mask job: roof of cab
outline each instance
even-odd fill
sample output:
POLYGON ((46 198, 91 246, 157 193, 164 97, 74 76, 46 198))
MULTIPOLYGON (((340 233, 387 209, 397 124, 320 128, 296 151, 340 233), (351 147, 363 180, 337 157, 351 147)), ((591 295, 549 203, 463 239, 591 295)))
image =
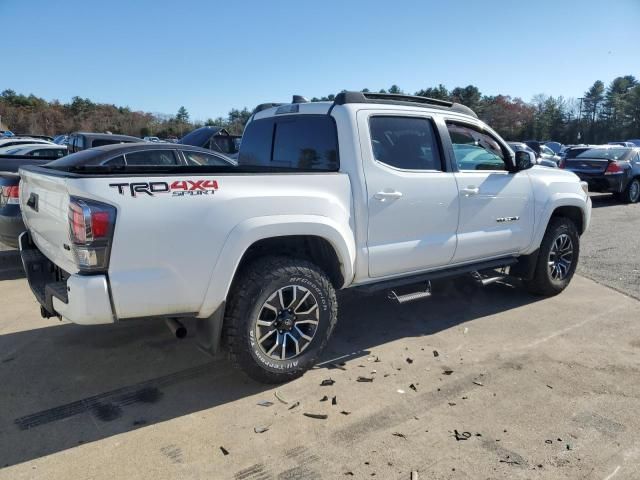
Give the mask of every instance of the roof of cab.
POLYGON ((477 114, 471 109, 464 105, 439 99, 408 95, 364 92, 353 92, 345 91, 336 95, 333 102, 309 102, 303 97, 294 94, 292 103, 266 103, 258 105, 253 111, 253 118, 265 118, 273 115, 298 113, 303 114, 329 114, 335 106, 351 104, 363 104, 385 106, 399 106, 439 110, 451 112, 478 118, 477 114))

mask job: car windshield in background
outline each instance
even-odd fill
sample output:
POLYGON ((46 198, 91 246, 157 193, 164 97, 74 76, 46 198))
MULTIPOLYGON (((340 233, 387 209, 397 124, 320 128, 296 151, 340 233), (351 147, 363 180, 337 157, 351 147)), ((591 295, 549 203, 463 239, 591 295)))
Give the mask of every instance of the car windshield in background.
POLYGON ((622 159, 628 155, 631 149, 627 148, 593 148, 581 152, 574 157, 569 157, 572 158, 605 159, 608 160, 618 160, 622 159))

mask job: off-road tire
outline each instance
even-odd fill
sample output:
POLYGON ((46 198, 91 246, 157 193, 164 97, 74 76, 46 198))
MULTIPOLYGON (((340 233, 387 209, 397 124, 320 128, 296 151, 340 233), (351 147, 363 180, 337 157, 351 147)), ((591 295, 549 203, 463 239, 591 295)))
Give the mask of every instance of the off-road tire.
POLYGON ((271 256, 258 259, 245 266, 238 274, 233 283, 226 309, 224 323, 224 336, 233 364, 247 374, 250 378, 263 383, 283 383, 301 376, 305 371, 314 366, 327 343, 337 321, 337 302, 335 290, 328 277, 318 266, 306 260, 280 256, 271 256), (318 303, 319 321, 312 341, 296 358, 280 361, 267 356, 256 343, 255 325, 264 303, 273 293, 288 285, 299 285, 311 291, 318 303))
POLYGON ((580 238, 575 224, 569 219, 565 217, 552 217, 548 225, 540 247, 534 273, 532 278, 524 282, 525 286, 530 293, 543 296, 553 296, 558 294, 564 290, 570 282, 575 272, 579 257, 579 251, 580 247, 579 242, 580 238), (549 261, 551 250, 555 241, 563 234, 568 235, 571 240, 573 247, 573 256, 571 264, 565 277, 561 279, 556 279, 552 278, 549 268, 549 261))

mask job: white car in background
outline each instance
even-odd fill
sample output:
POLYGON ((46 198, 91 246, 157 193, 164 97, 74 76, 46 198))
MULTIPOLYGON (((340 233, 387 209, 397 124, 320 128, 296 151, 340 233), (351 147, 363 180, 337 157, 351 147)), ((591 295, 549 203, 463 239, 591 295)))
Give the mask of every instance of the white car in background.
POLYGON ((34 144, 55 145, 51 142, 46 140, 38 139, 27 137, 9 137, 5 138, 0 138, 0 148, 17 146, 34 144))
POLYGON ((49 145, 43 144, 25 144, 17 146, 3 148, 0 153, 7 155, 19 155, 39 157, 64 157, 68 152, 67 146, 54 144, 49 145))

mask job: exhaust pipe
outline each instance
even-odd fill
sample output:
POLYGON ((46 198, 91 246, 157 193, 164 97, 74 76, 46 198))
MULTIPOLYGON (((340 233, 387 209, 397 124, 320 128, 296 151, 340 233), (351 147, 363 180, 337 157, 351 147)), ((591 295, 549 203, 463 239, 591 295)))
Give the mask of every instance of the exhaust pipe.
POLYGON ((187 334, 187 329, 180 321, 175 318, 168 318, 165 320, 167 325, 176 338, 181 339, 185 338, 187 334))

